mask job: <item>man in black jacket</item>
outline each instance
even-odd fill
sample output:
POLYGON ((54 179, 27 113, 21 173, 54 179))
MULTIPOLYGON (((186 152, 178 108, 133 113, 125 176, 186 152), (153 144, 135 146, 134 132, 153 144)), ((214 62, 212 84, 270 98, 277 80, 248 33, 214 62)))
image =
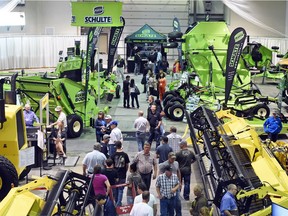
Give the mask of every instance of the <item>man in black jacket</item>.
POLYGON ((124 95, 123 104, 124 108, 130 108, 129 102, 130 94, 130 77, 128 74, 126 77, 126 80, 123 81, 123 91, 124 95))
POLYGON ((140 74, 141 63, 142 59, 141 58, 139 50, 135 55, 134 61, 135 61, 134 75, 136 75, 140 74))

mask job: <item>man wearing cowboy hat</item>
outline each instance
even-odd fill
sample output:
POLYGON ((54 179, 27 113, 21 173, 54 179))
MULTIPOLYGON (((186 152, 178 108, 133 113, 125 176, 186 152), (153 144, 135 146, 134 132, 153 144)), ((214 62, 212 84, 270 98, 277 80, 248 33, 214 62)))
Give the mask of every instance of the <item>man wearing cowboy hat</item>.
POLYGON ((58 122, 62 122, 64 126, 65 130, 66 133, 67 131, 67 119, 66 115, 63 111, 61 106, 57 106, 55 109, 56 113, 57 111, 58 117, 57 121, 49 125, 49 127, 51 127, 55 125, 57 125, 58 122))

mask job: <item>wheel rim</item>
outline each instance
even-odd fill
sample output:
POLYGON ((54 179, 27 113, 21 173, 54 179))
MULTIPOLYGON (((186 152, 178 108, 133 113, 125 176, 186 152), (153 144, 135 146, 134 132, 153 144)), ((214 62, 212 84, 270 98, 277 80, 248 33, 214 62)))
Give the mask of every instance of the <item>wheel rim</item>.
POLYGON ((81 125, 79 121, 75 121, 73 124, 73 131, 77 133, 78 132, 80 131, 81 127, 81 125))
POLYGON ((176 108, 175 110, 174 108, 173 114, 175 117, 180 118, 183 114, 183 110, 180 108, 176 108))
POLYGON ((286 90, 288 89, 284 90, 284 94, 287 98, 288 96, 288 90, 286 90))
POLYGON ((1 190, 3 185, 2 178, 0 176, 0 190, 1 190))
POLYGON ((267 114, 267 110, 264 108, 260 108, 259 110, 258 108, 257 115, 260 116, 265 117, 267 114))

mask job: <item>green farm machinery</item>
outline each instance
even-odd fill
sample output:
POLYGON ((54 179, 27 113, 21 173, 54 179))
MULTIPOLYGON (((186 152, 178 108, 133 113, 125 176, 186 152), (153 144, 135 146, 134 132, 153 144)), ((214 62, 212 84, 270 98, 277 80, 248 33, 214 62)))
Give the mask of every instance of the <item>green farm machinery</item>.
POLYGON ((193 109, 191 111, 201 105, 208 107, 214 110, 222 108, 228 108, 234 110, 238 116, 248 117, 256 115, 262 117, 269 117, 270 110, 267 104, 271 102, 277 102, 277 98, 263 97, 260 91, 253 83, 251 79, 251 74, 242 55, 238 44, 234 44, 230 45, 230 39, 235 39, 236 43, 239 37, 244 37, 242 32, 238 32, 238 34, 234 35, 235 30, 231 35, 225 22, 197 22, 188 28, 184 35, 180 32, 173 32, 168 34, 169 40, 167 47, 172 48, 176 47, 175 43, 182 42, 182 54, 185 58, 184 62, 186 78, 180 82, 179 87, 171 91, 167 92, 164 98, 166 115, 174 120, 182 120, 185 112, 184 110, 188 105, 188 98, 194 97, 198 100, 192 100, 197 104, 192 104, 193 109), (227 66, 234 62, 237 57, 237 65, 234 65, 234 73, 232 77, 227 66), (227 88, 227 80, 230 80, 231 89, 227 88), (175 110, 175 99, 178 104, 175 110))
MULTIPOLYGON (((114 96, 119 97, 120 93, 120 87, 117 83, 114 75, 109 76, 105 71, 101 72, 94 72, 94 61, 91 61, 91 72, 88 71, 84 52, 80 50, 80 42, 76 41, 75 44, 75 49, 68 48, 70 51, 64 61, 59 61, 59 62, 54 73, 45 73, 41 75, 25 75, 19 76, 16 80, 16 88, 22 104, 29 102, 38 115, 40 106, 39 102, 48 92, 49 96, 49 105, 52 109, 50 109, 50 119, 56 119, 56 113, 54 109, 57 106, 62 106, 63 110, 67 114, 68 128, 67 136, 71 138, 79 137, 83 131, 83 127, 93 126, 94 120, 100 110, 99 105, 99 98, 106 99, 106 102, 112 100, 114 96), (90 76, 86 76, 88 72, 90 76)), ((108 105, 101 110, 107 113, 109 109, 108 105)), ((95 51, 91 55, 91 59, 94 59, 95 51)))

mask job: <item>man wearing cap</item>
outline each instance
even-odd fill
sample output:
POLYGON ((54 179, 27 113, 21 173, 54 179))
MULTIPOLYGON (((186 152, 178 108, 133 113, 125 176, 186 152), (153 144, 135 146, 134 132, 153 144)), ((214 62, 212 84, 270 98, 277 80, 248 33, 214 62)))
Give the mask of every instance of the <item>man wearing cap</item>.
POLYGON ((136 139, 138 146, 138 151, 142 151, 145 142, 146 136, 146 131, 150 130, 149 129, 149 123, 147 119, 142 116, 144 115, 143 111, 139 111, 138 113, 138 117, 134 122, 134 127, 136 130, 136 139))
POLYGON ((108 145, 109 151, 109 155, 112 156, 116 151, 116 147, 115 145, 116 141, 121 141, 119 142, 123 143, 123 136, 121 130, 116 126, 118 126, 118 122, 116 121, 112 121, 110 124, 111 128, 110 139, 108 145))
POLYGON ((176 174, 172 173, 172 168, 169 164, 164 167, 164 173, 158 176, 157 180, 156 181, 156 189, 158 197, 160 200, 160 211, 161 215, 165 215, 174 216, 174 209, 175 205, 176 191, 178 190, 179 186, 179 180, 176 174))
POLYGON ((278 134, 281 132, 282 128, 282 124, 281 120, 278 115, 276 111, 274 111, 272 116, 269 117, 264 123, 264 132, 268 134, 268 137, 271 141, 276 142, 278 137, 278 134))
POLYGON ((30 104, 25 104, 24 110, 23 115, 24 113, 24 118, 26 126, 31 127, 33 127, 34 120, 35 121, 38 123, 39 123, 39 120, 35 113, 32 110, 31 112, 31 108, 30 104))
POLYGON ((86 154, 86 155, 83 160, 82 164, 83 170, 83 175, 92 175, 95 165, 100 165, 103 169, 105 165, 105 162, 107 159, 105 155, 101 152, 101 146, 99 143, 95 143, 93 147, 93 151, 86 154))
POLYGON ((62 122, 62 123, 64 126, 65 132, 67 132, 67 119, 66 114, 62 111, 62 107, 61 106, 57 106, 55 109, 56 113, 57 111, 58 117, 57 121, 49 125, 50 127, 56 125, 57 125, 58 122, 62 122))
POLYGON ((189 200, 190 192, 191 171, 191 164, 195 162, 195 156, 193 152, 188 149, 187 143, 186 141, 182 141, 179 143, 181 151, 180 149, 180 151, 176 153, 176 160, 179 164, 181 176, 180 182, 182 183, 182 180, 184 180, 184 187, 183 196, 185 200, 189 200))
POLYGON ((100 144, 101 144, 101 151, 108 159, 108 145, 110 137, 110 135, 106 134, 104 134, 103 139, 100 144))
POLYGON ((106 134, 110 134, 111 132, 111 125, 110 127, 112 120, 112 119, 111 115, 106 115, 104 119, 106 123, 106 127, 102 129, 102 133, 106 134))
MULTIPOLYGON (((168 155, 168 160, 167 160, 159 165, 159 174, 163 174, 165 171, 165 167, 170 166, 172 169, 172 173, 178 176, 179 181, 181 180, 181 175, 178 162, 174 160, 176 160, 176 156, 174 152, 170 152, 168 155)), ((182 215, 181 210, 181 203, 180 196, 181 182, 179 182, 179 186, 179 190, 176 191, 175 200, 175 208, 176 216, 180 216, 182 215)))

